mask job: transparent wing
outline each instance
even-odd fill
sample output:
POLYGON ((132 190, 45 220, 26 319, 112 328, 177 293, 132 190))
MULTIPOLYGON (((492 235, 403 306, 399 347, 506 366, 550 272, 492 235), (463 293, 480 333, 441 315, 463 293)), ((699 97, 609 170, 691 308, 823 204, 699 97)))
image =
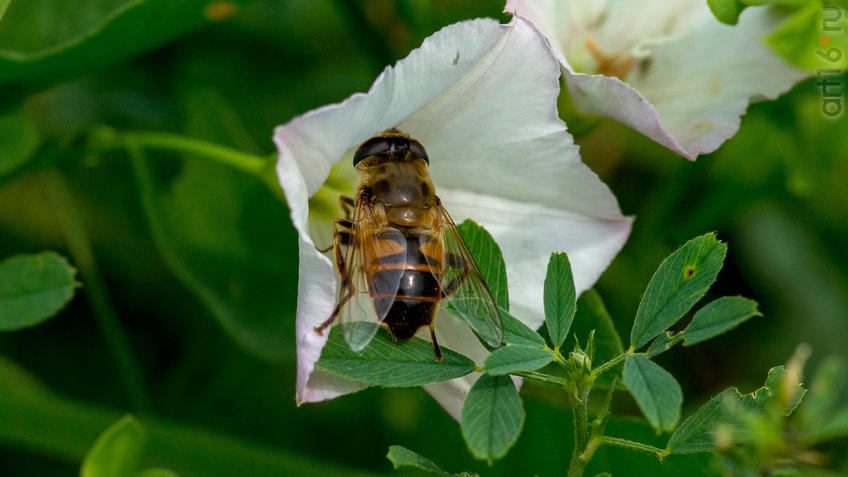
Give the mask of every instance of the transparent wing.
POLYGON ((444 264, 440 285, 454 312, 461 319, 483 340, 493 347, 500 347, 503 341, 503 325, 500 313, 492 295, 475 261, 452 219, 443 206, 437 204, 438 212, 443 220, 441 233, 444 244, 444 264))
POLYGON ((400 267, 394 269, 381 265, 400 255, 405 258, 406 252, 406 241, 402 233, 395 229, 378 226, 374 219, 371 206, 364 201, 358 200, 355 206, 351 220, 353 232, 344 256, 344 266, 345 274, 342 278, 341 302, 347 292, 344 284, 347 279, 350 284, 351 296, 340 310, 339 323, 340 329, 349 347, 356 352, 361 351, 369 343, 376 333, 394 301, 403 271, 400 267))

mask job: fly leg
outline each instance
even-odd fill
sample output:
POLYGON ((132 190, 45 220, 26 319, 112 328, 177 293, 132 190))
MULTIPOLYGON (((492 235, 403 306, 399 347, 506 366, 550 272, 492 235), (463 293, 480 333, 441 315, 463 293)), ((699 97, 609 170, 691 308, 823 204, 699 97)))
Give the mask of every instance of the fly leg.
MULTIPOLYGON (((345 219, 334 218, 334 225, 341 225, 347 228, 351 228, 351 222, 352 211, 355 203, 352 197, 342 195, 339 199, 340 205, 344 213, 345 219)), ((325 253, 334 247, 335 243, 325 248, 315 248, 321 253, 325 253)))
POLYGON ((454 277, 447 281, 442 286, 442 297, 444 298, 449 296, 458 290, 467 277, 468 273, 468 269, 464 266, 465 261, 461 256, 451 253, 445 253, 445 268, 454 268, 462 271, 458 276, 454 277))
POLYGON ((353 236, 353 224, 349 220, 338 218, 334 218, 334 226, 339 227, 334 234, 334 242, 333 246, 335 253, 335 261, 337 269, 342 279, 341 286, 342 294, 334 310, 329 317, 317 327, 314 328, 319 335, 335 321, 341 310, 352 297, 355 291, 351 277, 347 271, 341 249, 341 245, 349 246, 353 236))
POLYGON ((443 357, 435 335, 433 322, 429 326, 430 334, 435 355, 434 360, 436 362, 444 362, 444 357, 443 357))
POLYGON ((354 199, 348 196, 341 195, 339 199, 340 205, 345 214, 345 218, 349 220, 351 219, 353 209, 355 205, 354 199))
MULTIPOLYGON (((350 219, 342 219, 336 216, 333 220, 334 227, 342 227, 342 230, 337 230, 334 234, 334 243, 325 248, 315 248, 321 253, 325 253, 331 249, 336 248, 338 244, 335 239, 337 235, 341 234, 343 235, 341 243, 343 245, 348 245, 353 226, 353 225, 350 219)), ((336 260, 338 266, 339 259, 336 260)))

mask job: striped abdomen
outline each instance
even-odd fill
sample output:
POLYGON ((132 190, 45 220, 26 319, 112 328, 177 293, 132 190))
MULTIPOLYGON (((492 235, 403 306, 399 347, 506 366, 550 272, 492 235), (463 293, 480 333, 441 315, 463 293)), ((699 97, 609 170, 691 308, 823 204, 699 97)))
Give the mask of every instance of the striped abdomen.
POLYGON ((402 230, 399 234, 395 229, 394 233, 382 235, 378 232, 374 238, 379 241, 406 242, 393 244, 395 252, 402 250, 400 245, 405 245, 405 253, 397 253, 374 257, 365 267, 369 282, 369 288, 376 310, 388 310, 383 321, 388 327, 390 333, 396 340, 410 340, 421 326, 431 326, 442 296, 439 280, 442 270, 444 253, 441 241, 428 233, 414 233, 408 230, 402 230), (380 292, 387 289, 382 283, 395 283, 399 276, 400 281, 395 294, 380 292))

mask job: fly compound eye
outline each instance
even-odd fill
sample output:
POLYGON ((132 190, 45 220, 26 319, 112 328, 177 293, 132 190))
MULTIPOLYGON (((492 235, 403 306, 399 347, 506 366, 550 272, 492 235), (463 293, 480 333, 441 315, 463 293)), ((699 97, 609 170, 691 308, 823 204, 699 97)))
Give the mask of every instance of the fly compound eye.
POLYGON ((392 146, 387 139, 388 138, 376 137, 368 140, 359 147, 355 153, 353 160, 353 165, 355 166, 363 160, 369 157, 389 152, 392 150, 392 146))
POLYGON ((415 140, 411 140, 409 146, 409 150, 413 153, 424 159, 429 166, 429 159, 425 150, 419 142, 415 140))

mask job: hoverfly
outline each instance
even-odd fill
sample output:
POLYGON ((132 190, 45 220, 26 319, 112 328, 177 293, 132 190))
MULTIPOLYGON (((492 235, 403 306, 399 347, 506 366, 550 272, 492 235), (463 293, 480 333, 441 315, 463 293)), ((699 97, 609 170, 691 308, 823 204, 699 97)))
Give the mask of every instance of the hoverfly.
POLYGON ((463 239, 435 191, 428 172, 429 158, 421 143, 394 128, 382 132, 361 144, 354 154, 353 164, 359 176, 355 199, 343 195, 339 200, 346 217, 334 219, 334 252, 341 283, 337 304, 332 313, 315 331, 321 334, 339 318, 342 333, 350 348, 358 352, 367 345, 382 324, 396 341, 410 341, 423 326, 429 327, 436 361, 444 361, 434 330, 434 318, 443 299, 449 299, 477 335, 493 347, 501 346, 504 327, 496 303, 463 239))

